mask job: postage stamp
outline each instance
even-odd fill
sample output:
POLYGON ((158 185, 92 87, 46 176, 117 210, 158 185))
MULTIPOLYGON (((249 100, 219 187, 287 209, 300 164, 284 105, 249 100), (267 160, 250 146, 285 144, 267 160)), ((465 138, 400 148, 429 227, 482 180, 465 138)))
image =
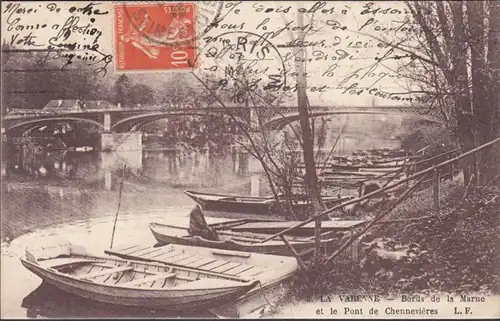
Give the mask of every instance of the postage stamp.
POLYGON ((123 4, 114 6, 115 19, 114 26, 116 53, 116 67, 117 71, 163 70, 187 69, 193 67, 196 54, 196 5, 192 3, 140 4, 123 4))

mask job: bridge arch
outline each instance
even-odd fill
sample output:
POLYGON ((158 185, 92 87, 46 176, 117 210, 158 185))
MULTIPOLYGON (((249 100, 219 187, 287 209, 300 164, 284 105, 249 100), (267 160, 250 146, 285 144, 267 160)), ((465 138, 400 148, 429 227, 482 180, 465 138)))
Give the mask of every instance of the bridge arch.
MULTIPOLYGON (((444 122, 436 118, 424 115, 413 113, 409 113, 394 111, 354 111, 342 110, 340 111, 320 111, 312 112, 309 116, 309 118, 313 118, 323 116, 337 115, 346 114, 363 114, 367 115, 371 114, 382 115, 404 115, 413 117, 417 117, 435 123, 441 124, 444 122)), ((277 130, 283 129, 286 125, 294 121, 299 120, 299 116, 298 112, 292 112, 294 113, 289 113, 272 117, 263 124, 265 128, 277 130)))
MULTIPOLYGON (((140 130, 145 125, 158 120, 170 118, 174 117, 197 116, 201 116, 214 115, 223 116, 225 115, 229 117, 227 114, 218 112, 204 112, 196 111, 188 112, 184 111, 182 112, 157 112, 132 116, 121 120, 115 123, 111 128, 111 132, 124 132, 136 130, 140 130)), ((241 117, 237 116, 233 116, 237 122, 245 123, 241 117)))
POLYGON ((77 122, 83 122, 92 124, 98 126, 103 132, 104 128, 103 124, 91 119, 80 118, 74 117, 49 117, 51 118, 34 119, 22 122, 9 127, 6 130, 7 133, 11 133, 15 131, 19 131, 19 132, 23 133, 27 131, 36 127, 48 124, 60 123, 77 122))

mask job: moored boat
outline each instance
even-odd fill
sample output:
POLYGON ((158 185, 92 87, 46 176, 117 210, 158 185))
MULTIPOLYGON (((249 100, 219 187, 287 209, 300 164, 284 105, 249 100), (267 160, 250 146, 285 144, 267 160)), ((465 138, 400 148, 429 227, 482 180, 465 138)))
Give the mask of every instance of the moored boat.
POLYGON ((186 190, 183 192, 201 206, 204 210, 209 211, 231 212, 255 214, 269 215, 276 203, 273 198, 240 196, 235 196, 219 194, 205 193, 186 190))
MULTIPOLYGON (((205 239, 199 236, 193 236, 188 233, 188 228, 175 225, 169 225, 152 222, 149 226, 154 236, 159 244, 178 244, 222 249, 227 250, 251 252, 289 256, 293 255, 285 243, 280 239, 263 242, 269 235, 264 233, 269 231, 279 231, 298 222, 281 222, 250 220, 239 220, 210 225, 218 234, 220 239, 218 241, 205 239), (255 232, 260 229, 263 233, 255 232), (241 230, 237 230, 239 226, 241 230)), ((321 247, 326 250, 333 248, 344 235, 343 233, 355 227, 363 225, 364 221, 354 221, 351 223, 333 221, 321 223, 338 223, 332 228, 325 227, 324 231, 321 236, 321 247), (338 226, 343 226, 343 228, 338 228, 338 226)), ((295 232, 296 235, 287 235, 287 240, 300 255, 305 257, 311 254, 315 248, 314 231, 307 226, 295 232)))
POLYGON ((298 263, 294 257, 290 257, 256 253, 233 251, 203 247, 188 246, 176 244, 161 246, 150 246, 142 244, 130 244, 119 246, 110 250, 106 250, 105 253, 125 259, 140 260, 176 265, 182 265, 187 267, 196 268, 207 271, 212 271, 233 276, 237 276, 252 280, 258 280, 261 284, 238 298, 238 302, 233 302, 211 309, 216 315, 233 318, 238 318, 263 307, 267 303, 264 298, 271 296, 286 286, 286 281, 298 270, 298 263))
MULTIPOLYGON (((299 221, 280 221, 268 222, 260 220, 240 220, 242 221, 232 223, 228 222, 226 226, 222 223, 212 224, 211 227, 218 231, 219 230, 226 230, 229 228, 231 232, 238 233, 250 232, 253 233, 267 234, 266 236, 277 233, 283 230, 294 226, 300 223, 299 221)), ((353 220, 347 221, 337 220, 331 221, 325 221, 321 222, 321 230, 324 236, 326 235, 335 236, 335 235, 340 236, 344 233, 363 226, 368 221, 360 220, 355 221, 353 220)), ((289 236, 310 237, 314 236, 315 230, 315 222, 311 222, 307 224, 289 232, 289 236)))
MULTIPOLYGON (((203 210, 207 211, 241 213, 248 214, 266 215, 277 214, 277 207, 276 200, 272 197, 260 197, 242 196, 208 193, 186 190, 183 192, 201 206, 203 210)), ((323 197, 324 206, 330 207, 334 206, 344 201, 351 199, 351 197, 344 197, 327 196, 323 197)), ((310 203, 303 199, 295 199, 293 203, 294 208, 298 210, 303 210, 311 205, 310 203)), ((280 201, 285 202, 284 198, 280 198, 280 201)))
POLYGON ((194 268, 190 268, 182 266, 112 258, 89 255, 83 247, 67 244, 63 244, 54 247, 31 250, 26 250, 26 258, 21 258, 21 262, 25 267, 48 283, 64 291, 89 299, 106 303, 129 306, 138 306, 156 308, 168 310, 193 309, 216 306, 236 299, 256 286, 259 281, 194 268))

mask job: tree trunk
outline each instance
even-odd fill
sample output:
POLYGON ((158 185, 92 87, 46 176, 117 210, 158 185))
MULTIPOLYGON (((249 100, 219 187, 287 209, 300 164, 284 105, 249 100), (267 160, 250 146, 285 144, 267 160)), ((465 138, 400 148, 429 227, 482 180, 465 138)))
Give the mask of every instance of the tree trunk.
MULTIPOLYGON (((297 67, 298 73, 297 79, 298 89, 297 93, 298 109, 304 147, 303 148, 303 154, 305 166, 305 176, 304 180, 310 195, 312 204, 315 212, 322 211, 324 207, 321 198, 321 191, 318 185, 318 180, 316 170, 314 154, 314 149, 312 133, 309 117, 308 102, 307 102, 305 68, 303 61, 304 57, 304 48, 299 48, 297 67)), ((303 18, 301 13, 299 13, 299 27, 303 22, 303 18)))
MULTIPOLYGON (((311 200, 313 215, 317 214, 325 209, 321 196, 321 189, 318 184, 318 180, 315 163, 313 132, 311 127, 306 89, 307 82, 305 74, 305 54, 304 47, 300 47, 295 49, 297 50, 296 68, 297 74, 297 97, 299 117, 302 135, 303 147, 303 153, 305 168, 304 182, 311 200)), ((316 245, 315 258, 319 259, 319 246, 321 227, 321 220, 315 220, 315 235, 316 245)), ((303 13, 297 12, 298 17, 297 19, 299 30, 299 39, 303 41, 305 36, 302 30, 303 22, 303 13)), ((297 5, 300 7, 299 2, 297 5)))
MULTIPOLYGON (((487 90, 488 79, 486 75, 485 34, 485 25, 484 21, 485 15, 484 2, 478 1, 467 1, 467 13, 470 35, 468 41, 471 52, 471 65, 472 87, 474 123, 475 132, 478 146, 484 144, 491 140, 490 133, 491 130, 489 113, 490 103, 487 90)), ((478 154, 478 175, 477 180, 479 184, 485 184, 487 177, 486 171, 487 167, 485 163, 489 159, 488 155, 490 148, 478 154)))
MULTIPOLYGON (((489 20, 490 22, 488 36, 488 52, 487 56, 488 62, 488 83, 489 95, 488 113, 485 117, 489 120, 488 126, 489 130, 487 137, 484 138, 489 141, 500 136, 500 31, 500 1, 492 1, 487 4, 489 4, 489 20)), ((497 143, 492 149, 488 149, 483 155, 482 161, 485 165, 489 165, 485 176, 490 180, 497 178, 497 183, 500 172, 500 147, 497 143)), ((498 182, 496 185, 500 185, 498 182)))
MULTIPOLYGON (((475 145, 473 127, 471 101, 469 93, 468 84, 467 55, 465 30, 463 16, 463 6, 462 2, 458 1, 450 3, 452 14, 455 47, 454 50, 453 69, 452 73, 453 81, 452 88, 454 87, 455 94, 457 121, 457 133, 464 153, 474 148, 475 145)), ((474 154, 465 159, 463 163, 464 183, 467 185, 472 178, 472 184, 477 177, 476 168, 476 158, 474 154)))

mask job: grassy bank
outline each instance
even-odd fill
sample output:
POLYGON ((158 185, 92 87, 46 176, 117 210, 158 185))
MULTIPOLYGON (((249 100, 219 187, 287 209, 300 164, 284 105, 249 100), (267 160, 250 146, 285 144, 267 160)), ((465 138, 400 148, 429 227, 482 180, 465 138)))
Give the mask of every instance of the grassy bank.
POLYGON ((274 308, 266 310, 265 315, 272 315, 285 305, 318 300, 320 296, 331 294, 379 294, 384 296, 391 295, 433 292, 464 293, 479 292, 500 294, 500 247, 500 189, 494 186, 474 188, 467 191, 460 182, 445 182, 442 187, 442 208, 440 212, 433 211, 432 187, 414 194, 394 209, 391 219, 427 217, 416 221, 387 225, 377 225, 360 239, 360 261, 354 261, 346 256, 329 263, 325 261, 298 272, 292 281, 290 291, 279 300, 274 308))

